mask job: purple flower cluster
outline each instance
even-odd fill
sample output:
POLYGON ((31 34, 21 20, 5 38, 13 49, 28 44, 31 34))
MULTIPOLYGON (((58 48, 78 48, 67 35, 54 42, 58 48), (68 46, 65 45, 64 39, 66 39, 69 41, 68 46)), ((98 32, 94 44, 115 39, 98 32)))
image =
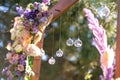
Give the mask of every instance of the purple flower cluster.
POLYGON ((19 54, 19 55, 15 53, 11 53, 12 55, 10 59, 11 60, 11 64, 7 67, 3 69, 2 74, 7 76, 7 80, 13 80, 14 77, 14 75, 12 74, 17 73, 15 75, 19 77, 22 76, 22 74, 25 70, 23 71, 18 70, 17 68, 19 67, 17 65, 22 65, 22 66, 25 66, 26 65, 26 62, 25 61, 26 61, 26 56, 24 54, 19 54), (12 68, 14 71, 11 71, 12 68), (11 59, 12 59, 12 60, 11 59), (16 65, 16 66, 15 65, 16 65))
POLYGON ((30 4, 31 7, 32 5, 32 8, 28 8, 25 10, 22 9, 22 7, 17 7, 16 9, 19 14, 20 14, 23 19, 23 24, 26 29, 33 32, 33 33, 37 33, 39 29, 39 25, 42 23, 43 23, 47 22, 48 12, 47 10, 46 12, 47 6, 46 4, 50 3, 50 0, 43 0, 43 3, 41 3, 35 2, 34 4, 30 4))

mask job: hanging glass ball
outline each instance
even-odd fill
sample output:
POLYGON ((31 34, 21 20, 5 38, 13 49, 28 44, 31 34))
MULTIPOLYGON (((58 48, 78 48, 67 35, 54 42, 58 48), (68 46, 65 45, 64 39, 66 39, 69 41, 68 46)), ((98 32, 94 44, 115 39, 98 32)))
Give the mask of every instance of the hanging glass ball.
POLYGON ((55 64, 55 60, 52 56, 48 61, 48 63, 52 65, 55 64))
POLYGON ((69 46, 73 46, 73 41, 70 37, 66 42, 66 45, 69 46))
POLYGON ((75 40, 74 45, 76 47, 81 47, 82 45, 82 41, 78 38, 79 39, 75 40))
POLYGON ((109 16, 110 12, 110 9, 106 6, 100 6, 102 7, 98 8, 98 13, 100 17, 107 16, 105 17, 109 16))
POLYGON ((56 53, 57 58, 58 57, 62 57, 63 56, 63 52, 60 48, 56 53))

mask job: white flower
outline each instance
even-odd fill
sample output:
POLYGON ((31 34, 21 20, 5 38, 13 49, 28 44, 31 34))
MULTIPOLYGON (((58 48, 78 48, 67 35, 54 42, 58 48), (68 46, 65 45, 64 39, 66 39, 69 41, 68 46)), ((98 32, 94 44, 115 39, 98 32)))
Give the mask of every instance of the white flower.
POLYGON ((27 50, 26 54, 29 56, 41 56, 42 54, 41 50, 34 44, 29 44, 27 48, 27 50))
POLYGON ((16 34, 15 33, 15 29, 13 27, 10 31, 11 35, 11 40, 15 40, 16 34))
POLYGON ((6 47, 7 49, 8 50, 12 50, 12 44, 10 43, 8 43, 6 47))
POLYGON ((47 6, 43 3, 41 3, 41 5, 40 3, 38 7, 39 11, 42 11, 43 12, 48 10, 48 6, 47 6))
POLYGON ((25 71, 28 76, 34 76, 35 74, 32 70, 30 66, 28 61, 26 59, 26 66, 25 71))
POLYGON ((19 44, 20 45, 16 45, 14 49, 15 49, 16 52, 21 52, 23 49, 21 45, 19 44))

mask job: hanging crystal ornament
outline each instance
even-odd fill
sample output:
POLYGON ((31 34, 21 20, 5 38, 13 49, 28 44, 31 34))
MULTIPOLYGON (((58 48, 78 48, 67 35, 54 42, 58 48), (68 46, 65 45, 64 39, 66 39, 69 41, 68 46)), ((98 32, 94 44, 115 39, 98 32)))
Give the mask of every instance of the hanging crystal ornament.
MULTIPOLYGON (((52 55, 53 57, 54 47, 54 28, 52 28, 53 32, 52 30, 53 34, 52 46, 52 55)), ((48 61, 48 63, 52 65, 55 64, 55 60, 52 56, 48 61)))
POLYGON ((66 42, 66 45, 69 46, 73 46, 74 42, 70 37, 66 42))
POLYGON ((60 48, 56 53, 57 58, 58 57, 62 57, 63 56, 63 52, 60 48))
POLYGON ((55 60, 52 56, 48 61, 49 64, 54 65, 55 64, 55 60))
POLYGON ((75 39, 74 46, 77 47, 81 47, 82 46, 82 42, 79 37, 76 41, 75 39))
MULTIPOLYGON (((66 40, 66 45, 69 46, 73 46, 74 42, 72 38, 70 37, 66 40)), ((69 35, 70 33, 70 36, 72 35, 74 31, 70 31, 69 35)), ((70 18, 70 23, 72 23, 72 19, 70 17, 69 20, 70 18)), ((69 16, 71 16, 71 13, 68 12, 69 16)), ((71 29, 71 25, 70 28, 70 30, 72 30, 74 29, 71 29)))
POLYGON ((110 9, 106 6, 101 6, 100 9, 99 7, 97 11, 100 17, 108 17, 110 13, 110 9))
POLYGON ((56 53, 57 58, 58 57, 62 57, 63 56, 63 52, 60 48, 61 42, 61 16, 60 19, 60 28, 59 41, 59 49, 56 53))
MULTIPOLYGON (((77 38, 74 42, 74 46, 77 47, 81 47, 82 46, 82 42, 80 38, 79 37, 79 21, 78 23, 78 27, 77 25, 78 33, 78 40, 77 38)), ((78 10, 77 15, 78 17, 79 15, 78 16, 79 11, 78 10)))

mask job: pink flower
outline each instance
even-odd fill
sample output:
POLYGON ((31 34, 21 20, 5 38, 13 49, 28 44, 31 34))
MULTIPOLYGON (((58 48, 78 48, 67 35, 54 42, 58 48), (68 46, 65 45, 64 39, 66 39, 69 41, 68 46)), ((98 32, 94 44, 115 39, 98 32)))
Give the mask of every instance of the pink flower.
POLYGON ((43 2, 44 3, 50 5, 50 0, 42 0, 43 2))
POLYGON ((6 55, 6 57, 8 60, 12 59, 12 53, 8 52, 6 55))
POLYGON ((22 72, 23 70, 24 72, 24 66, 19 64, 18 66, 18 70, 22 72))
POLYGON ((13 59, 18 60, 19 59, 19 55, 17 54, 13 54, 13 59))

